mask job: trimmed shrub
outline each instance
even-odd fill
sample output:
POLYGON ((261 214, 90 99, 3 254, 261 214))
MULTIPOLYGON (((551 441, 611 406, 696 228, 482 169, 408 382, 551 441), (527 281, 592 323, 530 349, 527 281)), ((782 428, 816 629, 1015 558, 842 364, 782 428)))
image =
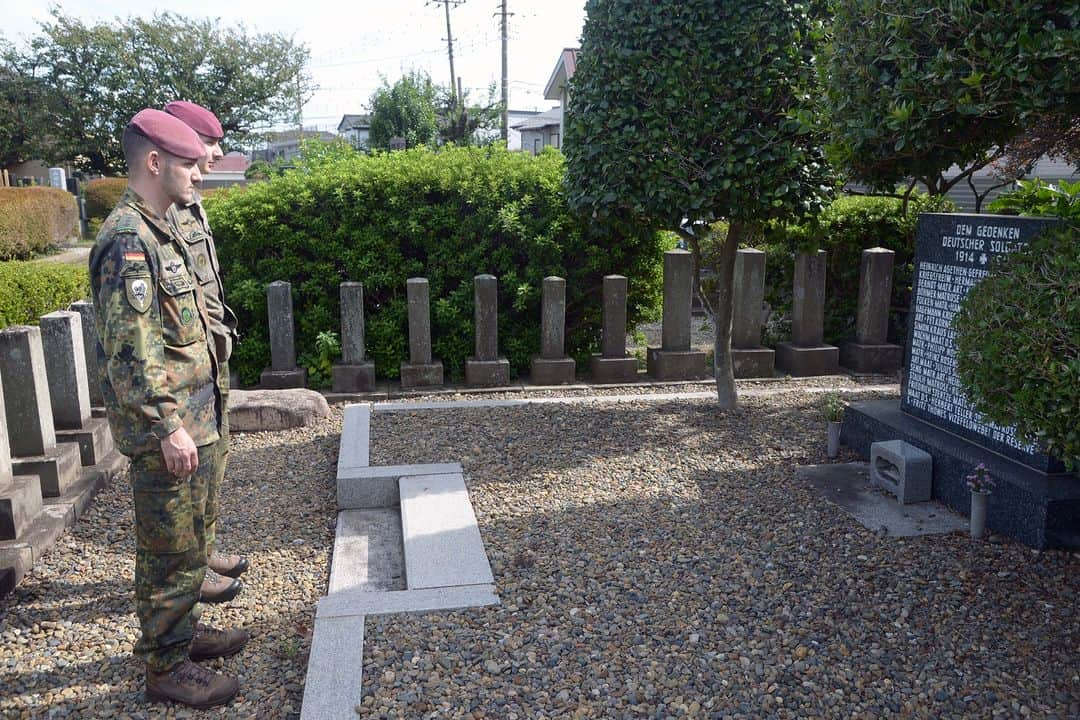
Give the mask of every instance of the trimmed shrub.
POLYGON ((23 324, 36 325, 41 315, 68 307, 72 302, 88 298, 90 293, 87 266, 59 263, 26 262, 0 262, 0 327, 23 324))
POLYGON ((1022 251, 995 260, 989 275, 971 289, 955 318, 958 373, 961 383, 976 410, 998 424, 1015 426, 1020 439, 1036 443, 1074 468, 1080 463, 1080 275, 1080 229, 1064 226, 1043 234, 1022 251))
POLYGON ((117 204, 126 187, 128 182, 127 178, 108 177, 91 180, 84 185, 84 198, 87 217, 92 220, 104 220, 117 204))
POLYGON ((0 260, 24 259, 57 247, 78 236, 78 208, 74 196, 65 191, 49 187, 26 187, 22 188, 0 188, 0 260))
POLYGON ((991 211, 1006 214, 1016 214, 1038 216, 1055 216, 1064 218, 1074 225, 1080 225, 1080 182, 1070 183, 1062 179, 1056 184, 1044 182, 1037 177, 1029 181, 1019 180, 1017 189, 1001 194, 988 206, 991 211))
POLYGON ((516 373, 525 370, 539 348, 541 280, 549 274, 567 278, 567 350, 582 361, 599 345, 602 276, 614 272, 630 277, 629 322, 634 323, 660 302, 662 237, 649 231, 635 235, 604 233, 568 211, 563 187, 564 165, 561 153, 549 152, 536 156, 493 148, 448 148, 438 152, 420 148, 406 151, 327 158, 241 190, 226 189, 206 201, 221 259, 228 300, 240 317, 242 335, 234 360, 244 382, 253 382, 269 361, 265 286, 274 279, 291 281, 298 324, 298 357, 313 356, 319 332, 339 330, 339 284, 349 279, 365 283, 366 344, 381 376, 396 377, 408 353, 406 279, 419 276, 430 280, 433 351, 460 378, 465 358, 473 354, 473 276, 486 272, 498 276, 500 348, 516 373))

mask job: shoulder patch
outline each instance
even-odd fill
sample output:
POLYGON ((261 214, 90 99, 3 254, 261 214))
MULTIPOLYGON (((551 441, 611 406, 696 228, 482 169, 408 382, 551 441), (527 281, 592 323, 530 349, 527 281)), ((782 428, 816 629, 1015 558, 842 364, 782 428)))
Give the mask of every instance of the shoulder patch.
POLYGON ((150 307, 152 299, 152 284, 150 281, 150 276, 148 275, 128 276, 124 278, 125 286, 125 297, 134 310, 140 313, 145 313, 150 307))

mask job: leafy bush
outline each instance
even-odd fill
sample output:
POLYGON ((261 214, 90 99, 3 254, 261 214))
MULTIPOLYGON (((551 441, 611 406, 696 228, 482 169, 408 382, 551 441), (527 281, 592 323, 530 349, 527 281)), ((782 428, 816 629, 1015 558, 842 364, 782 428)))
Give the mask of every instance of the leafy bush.
POLYGON ((117 204, 127 185, 127 178, 107 177, 92 180, 85 184, 84 189, 85 208, 88 218, 93 219, 104 220, 117 204))
POLYGON ((0 327, 22 324, 37 324, 39 316, 67 307, 72 302, 89 297, 88 269, 84 266, 58 263, 24 262, 0 262, 0 327))
POLYGON ((962 385, 975 408, 997 424, 1014 425, 1020 438, 1037 443, 1075 468, 1080 458, 1080 300, 1080 229, 1064 226, 1043 234, 1022 251, 996 260, 988 276, 971 289, 955 318, 958 373, 962 385))
MULTIPOLYGON (((790 313, 795 256, 797 252, 824 249, 828 252, 824 333, 826 342, 839 343, 853 337, 856 318, 861 254, 864 249, 882 247, 895 251, 892 307, 903 309, 910 307, 917 217, 921 212, 951 212, 956 207, 944 196, 913 195, 905 213, 901 199, 878 196, 846 196, 838 198, 828 205, 813 223, 793 224, 772 223, 767 227, 764 238, 755 246, 767 253, 766 272, 766 298, 775 312, 790 313)), ((890 318, 890 335, 896 343, 903 344, 906 338, 906 312, 892 312, 890 318)))
POLYGON ((0 260, 23 259, 56 247, 78 235, 78 209, 74 196, 65 191, 48 187, 28 187, 24 188, 0 188, 0 260))
POLYGON ((500 347, 517 373, 525 369, 539 348, 541 280, 549 274, 567 278, 567 349, 581 361, 599 344, 602 275, 616 272, 630 277, 629 322, 634 323, 659 302, 663 237, 653 233, 626 234, 604 233, 567 210, 562 156, 554 151, 535 156, 492 148, 450 148, 438 152, 421 148, 393 153, 331 155, 323 161, 301 163, 297 169, 240 190, 228 188, 206 202, 216 236, 228 298, 240 318, 242 336, 234 360, 244 382, 254 382, 269 360, 265 286, 274 279, 291 281, 298 327, 298 356, 314 358, 318 333, 339 329, 339 283, 350 279, 365 283, 366 344, 381 377, 398 377, 400 363, 408 358, 406 280, 420 275, 430 280, 433 351, 459 377, 466 357, 473 354, 473 276, 486 272, 498 276, 500 347))
POLYGON ((1030 181, 1019 181, 1017 189, 999 196, 988 207, 992 212, 1039 216, 1056 216, 1064 218, 1074 225, 1080 225, 1080 181, 1072 183, 1062 180, 1056 185, 1045 183, 1036 178, 1030 181))

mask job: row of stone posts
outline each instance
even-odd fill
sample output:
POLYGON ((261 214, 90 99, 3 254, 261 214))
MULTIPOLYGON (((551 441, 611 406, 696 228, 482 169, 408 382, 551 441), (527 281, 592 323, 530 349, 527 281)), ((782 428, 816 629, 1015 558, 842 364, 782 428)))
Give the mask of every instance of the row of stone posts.
MULTIPOLYGON (((798 254, 794 274, 791 341, 778 343, 775 350, 763 346, 765 253, 752 248, 737 251, 733 294, 732 355, 736 378, 773 377, 775 368, 794 376, 836 374, 842 358, 846 367, 858 373, 890 373, 899 369, 902 349, 886 342, 894 253, 879 247, 862 252, 856 340, 842 349, 823 343, 825 297, 826 251, 798 254)), ((647 349, 647 376, 660 381, 703 379, 712 375, 706 364, 707 354, 691 348, 692 256, 688 251, 674 250, 664 254, 662 345, 647 349)), ((509 361, 498 353, 498 279, 488 273, 474 277, 474 316, 475 354, 465 361, 465 385, 477 387, 507 385, 510 377, 509 361)), ((597 383, 633 382, 639 378, 637 359, 626 354, 627 278, 613 274, 603 279, 603 316, 601 352, 590 359, 590 378, 597 383)), ((531 361, 532 382, 539 385, 567 384, 575 381, 576 362, 565 354, 566 280, 549 276, 543 280, 541 310, 541 353, 531 361)), ((333 367, 333 391, 353 392, 374 390, 375 368, 365 351, 362 283, 348 282, 341 284, 342 360, 333 367)), ((432 357, 429 281, 424 278, 407 279, 409 359, 399 367, 403 389, 441 386, 444 380, 442 360, 432 357)), ((291 287, 283 281, 268 285, 269 324, 272 363, 261 377, 264 388, 304 387, 307 373, 296 365, 291 287)))

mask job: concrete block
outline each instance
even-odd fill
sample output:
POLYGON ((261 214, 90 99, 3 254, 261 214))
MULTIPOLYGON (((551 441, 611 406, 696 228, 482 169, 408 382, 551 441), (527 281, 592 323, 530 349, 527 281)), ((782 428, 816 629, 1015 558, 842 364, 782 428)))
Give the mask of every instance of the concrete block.
POLYGON ((483 360, 473 357, 465 360, 465 367, 466 385, 474 387, 508 386, 510 379, 510 369, 508 360, 502 357, 492 360, 483 360))
MULTIPOLYGON (((271 371, 290 372, 296 370, 295 334, 291 284, 284 281, 274 281, 267 285, 267 303, 271 356, 271 371)), ((264 380, 264 387, 302 387, 302 385, 267 385, 264 380)))
POLYGON ((74 523, 75 519, 72 507, 65 505, 43 505, 42 509, 32 520, 19 540, 0 541, 0 569, 9 568, 14 572, 14 585, 17 585, 55 542, 65 529, 74 523))
POLYGON ((283 389, 302 388, 306 387, 307 372, 305 368, 296 368, 289 370, 276 370, 268 368, 263 371, 260 376, 260 386, 266 389, 283 389))
POLYGON ((340 477, 344 470, 352 468, 366 468, 369 464, 370 424, 371 407, 367 404, 355 404, 345 406, 337 469, 337 473, 340 477))
POLYGON ((81 461, 82 466, 91 466, 100 462, 113 451, 114 445, 113 438, 107 420, 103 418, 89 418, 83 422, 83 429, 77 430, 56 430, 56 437, 58 444, 67 443, 77 443, 80 451, 81 461))
POLYGON ((361 615, 376 615, 409 612, 425 612, 453 610, 499 604, 500 600, 492 584, 372 593, 351 591, 332 594, 320 600, 317 608, 316 619, 361 615))
POLYGON ((775 363, 777 369, 796 377, 838 374, 839 370, 839 350, 836 346, 823 345, 811 347, 798 346, 787 342, 781 342, 776 345, 775 363))
POLYGON ((898 345, 888 344, 880 344, 868 345, 855 342, 848 342, 841 346, 840 353, 840 364, 845 368, 855 373, 868 374, 890 374, 895 372, 901 367, 904 349, 898 345))
POLYGON ((406 589, 400 513, 396 507, 379 509, 351 510, 339 512, 328 590, 330 595, 348 591, 373 593, 406 589))
POLYGON ((400 500, 398 481, 400 477, 453 473, 463 473, 460 463, 433 463, 425 464, 348 468, 339 472, 337 478, 337 502, 339 510, 363 508, 374 508, 397 507, 400 500))
POLYGON ((402 363, 400 367, 400 380, 402 389, 408 389, 420 387, 442 386, 444 381, 444 372, 441 360, 435 358, 429 363, 402 363))
POLYGON ((901 504, 908 504, 929 501, 932 496, 932 457, 923 450, 901 440, 873 442, 870 449, 870 483, 895 495, 901 504))
POLYGON ((43 455, 26 457, 16 457, 12 459, 13 472, 18 475, 39 475, 43 498, 57 497, 63 495, 71 484, 77 481, 82 464, 79 446, 72 443, 56 444, 51 451, 43 455))
POLYGON ((774 373, 775 354, 773 349, 762 347, 756 348, 731 348, 731 354, 734 374, 735 378, 752 378, 773 377, 774 373))
POLYGON ((351 392, 370 391, 375 388, 375 368, 373 362, 368 361, 358 364, 335 364, 332 368, 332 392, 351 392))
POLYGON ((624 383, 635 382, 639 380, 638 360, 634 357, 605 357, 595 353, 590 359, 590 372, 591 380, 596 383, 624 383))
POLYGON ((660 381, 703 379, 708 378, 709 374, 706 364, 706 353, 698 351, 670 351, 657 348, 647 348, 647 370, 650 377, 660 381))
POLYGON ((462 474, 442 474, 401 478, 399 484, 401 503, 401 520, 408 590, 467 585, 493 584, 494 579, 462 474))
POLYGON ((34 518, 41 511, 42 501, 39 476, 33 475, 21 475, 11 478, 5 482, 0 481, 0 540, 13 540, 21 538, 34 518))
POLYGON ((318 618, 315 623, 308 663, 300 720, 354 720, 358 717, 355 709, 361 700, 364 630, 365 616, 318 618))
POLYGON ((571 358, 567 357, 556 359, 549 359, 537 356, 532 359, 531 368, 531 380, 534 385, 552 385, 569 384, 575 382, 576 362, 571 358))

